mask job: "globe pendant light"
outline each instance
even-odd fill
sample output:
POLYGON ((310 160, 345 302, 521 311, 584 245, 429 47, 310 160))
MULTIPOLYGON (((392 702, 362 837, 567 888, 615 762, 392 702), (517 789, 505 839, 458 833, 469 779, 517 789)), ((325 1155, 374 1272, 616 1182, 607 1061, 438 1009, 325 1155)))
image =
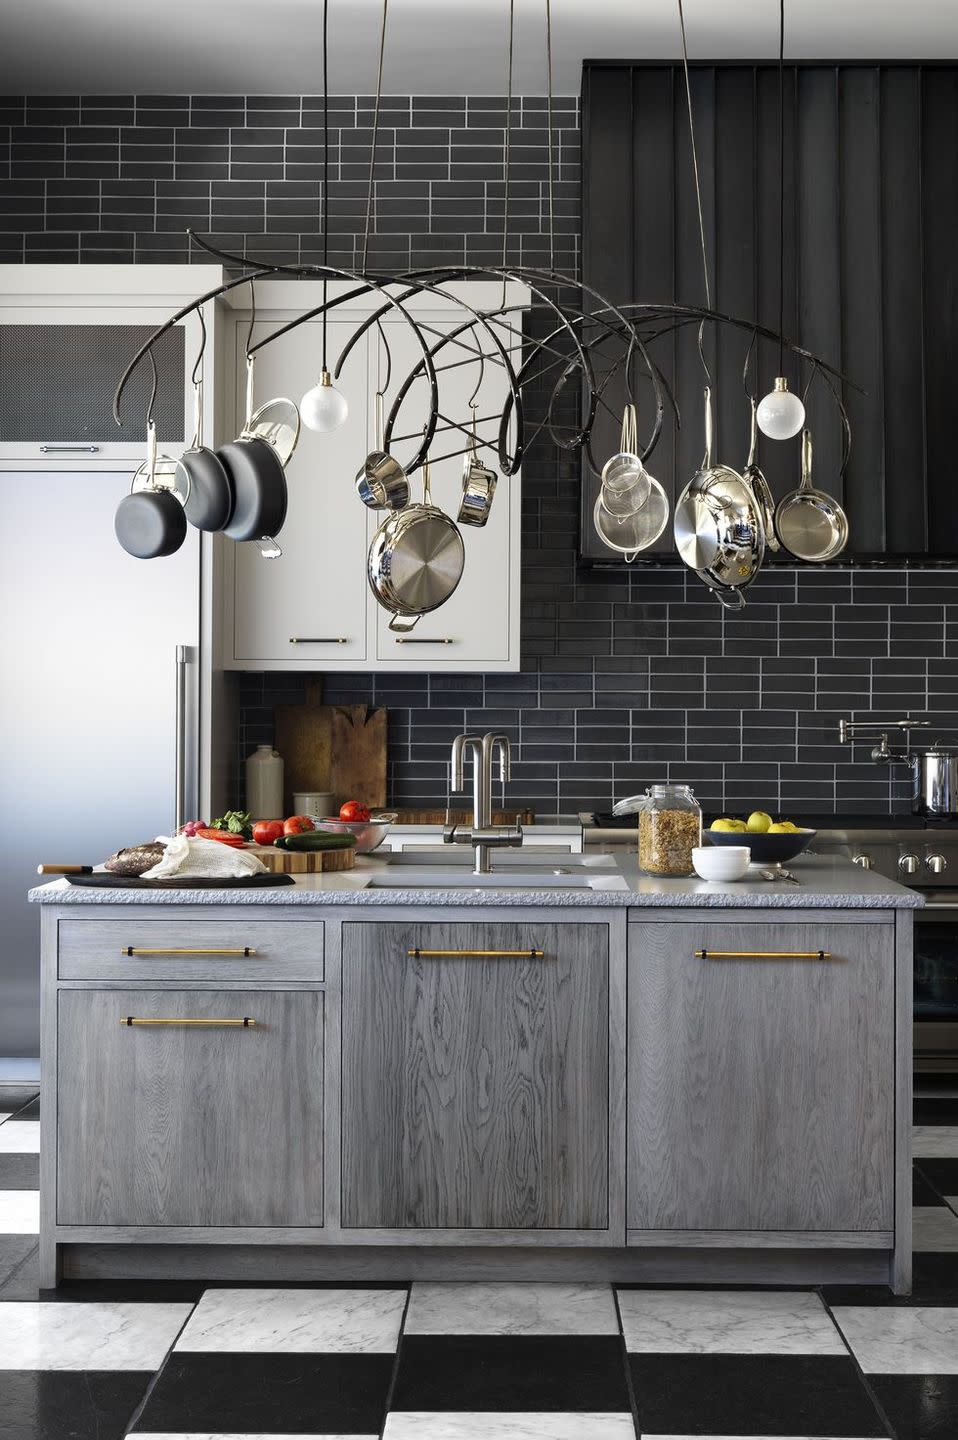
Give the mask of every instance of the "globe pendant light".
POLYGON ((803 428, 805 421, 805 407, 800 397, 789 391, 786 377, 778 376, 775 380, 773 390, 759 402, 756 413, 758 426, 764 435, 773 440, 787 440, 797 435, 803 428))
POLYGON ((304 394, 300 402, 300 411, 302 422, 313 431, 322 432, 329 432, 337 430, 344 424, 348 414, 348 405, 344 396, 332 383, 330 372, 324 368, 318 383, 304 394))
MULTIPOLYGON (((773 440, 787 440, 799 434, 805 423, 805 408, 801 399, 789 391, 786 377, 779 373, 774 382, 773 390, 759 402, 756 413, 757 425, 764 435, 773 440)), ((784 291, 784 59, 785 2, 780 0, 779 91, 779 171, 780 193, 779 236, 779 372, 783 369, 784 291)))
POLYGON ((328 267, 328 226, 329 220, 328 181, 329 128, 328 121, 328 0, 324 0, 322 40, 323 94, 323 267, 322 366, 320 381, 304 394, 300 403, 301 420, 311 430, 322 433, 334 432, 344 424, 348 415, 348 405, 344 396, 332 383, 327 361, 328 267))

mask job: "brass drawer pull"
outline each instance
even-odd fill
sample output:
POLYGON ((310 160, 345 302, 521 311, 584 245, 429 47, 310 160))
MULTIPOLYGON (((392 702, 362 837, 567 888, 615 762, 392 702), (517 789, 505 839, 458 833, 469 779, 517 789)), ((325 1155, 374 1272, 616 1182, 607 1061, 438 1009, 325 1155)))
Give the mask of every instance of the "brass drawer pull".
POLYGON ((749 951, 743 950, 729 951, 700 949, 694 952, 694 958, 711 960, 734 959, 791 959, 824 960, 831 959, 831 953, 823 950, 811 951, 749 951))
POLYGON ((489 949, 423 949, 416 947, 407 951, 407 957, 412 958, 463 957, 511 958, 524 958, 535 959, 544 958, 544 950, 534 948, 517 950, 489 949))
POLYGON ((132 1016, 121 1016, 119 1023, 127 1027, 149 1027, 172 1026, 225 1028, 254 1028, 258 1021, 246 1016, 239 1018, 144 1018, 132 1016))
POLYGON ((257 956, 256 948, 249 947, 223 948, 145 948, 129 946, 121 948, 121 955, 129 957, 159 956, 180 957, 229 956, 248 958, 257 956))

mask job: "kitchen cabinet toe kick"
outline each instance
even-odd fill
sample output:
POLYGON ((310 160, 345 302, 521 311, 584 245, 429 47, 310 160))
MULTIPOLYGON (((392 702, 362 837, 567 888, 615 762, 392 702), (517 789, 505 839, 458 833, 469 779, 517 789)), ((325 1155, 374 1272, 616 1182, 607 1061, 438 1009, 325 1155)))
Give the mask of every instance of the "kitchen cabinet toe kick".
MULTIPOLYGON (((646 925, 637 912, 490 907, 409 912, 325 908, 321 925, 279 911, 242 914, 243 943, 269 957, 232 962, 201 945, 209 914, 185 905, 142 914, 158 963, 122 953, 130 920, 92 905, 84 917, 49 905, 42 912, 43 1067, 48 1078, 41 1172, 41 1267, 44 1286, 69 1276, 245 1278, 582 1278, 686 1282, 887 1283, 900 1294, 910 1289, 911 911, 882 911, 853 919, 798 911, 660 912, 646 925), (782 958, 759 968, 748 957, 769 950, 782 958), (191 960, 166 962, 164 943, 191 960), (828 966, 801 958, 825 949, 828 966), (707 963, 701 952, 726 954, 721 965, 707 963)), ((233 916, 217 910, 231 944, 233 916)))

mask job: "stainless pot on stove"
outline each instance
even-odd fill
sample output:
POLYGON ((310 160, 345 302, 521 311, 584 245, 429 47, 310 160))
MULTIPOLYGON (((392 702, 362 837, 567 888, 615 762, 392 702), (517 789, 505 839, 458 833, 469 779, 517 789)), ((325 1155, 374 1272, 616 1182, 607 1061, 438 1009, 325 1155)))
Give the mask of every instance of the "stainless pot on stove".
POLYGON ((889 733, 894 729, 908 736, 913 729, 929 729, 931 722, 907 716, 897 721, 850 721, 843 719, 839 722, 839 738, 842 743, 856 739, 877 738, 878 743, 871 750, 871 757, 877 765, 902 764, 910 769, 912 781, 912 810, 914 814, 939 819, 958 819, 958 748, 941 745, 937 741, 926 748, 893 749, 889 744, 889 733))

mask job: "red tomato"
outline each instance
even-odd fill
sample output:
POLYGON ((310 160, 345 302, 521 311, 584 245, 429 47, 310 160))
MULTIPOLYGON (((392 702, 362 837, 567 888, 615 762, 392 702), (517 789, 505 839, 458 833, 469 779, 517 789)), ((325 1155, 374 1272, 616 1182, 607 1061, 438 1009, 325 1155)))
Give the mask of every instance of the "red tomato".
POLYGON ((286 835, 294 835, 313 830, 315 827, 312 820, 308 816, 292 816, 284 821, 282 833, 286 835))
POLYGON ((369 821, 371 813, 369 808, 365 803, 350 799, 341 806, 339 816, 340 820, 351 822, 362 822, 369 821))
POLYGON ((279 837, 284 834, 284 822, 280 820, 262 820, 256 822, 253 827, 253 838, 255 843, 262 845, 270 845, 279 837))
POLYGON ((205 827, 195 832, 199 838, 213 840, 237 848, 243 847, 246 843, 241 835, 224 830, 213 828, 205 827))

